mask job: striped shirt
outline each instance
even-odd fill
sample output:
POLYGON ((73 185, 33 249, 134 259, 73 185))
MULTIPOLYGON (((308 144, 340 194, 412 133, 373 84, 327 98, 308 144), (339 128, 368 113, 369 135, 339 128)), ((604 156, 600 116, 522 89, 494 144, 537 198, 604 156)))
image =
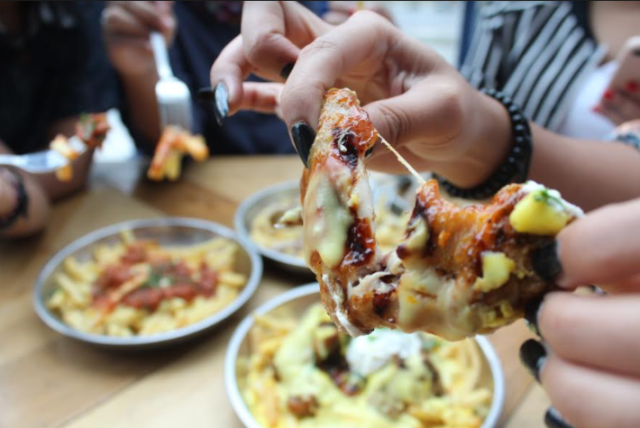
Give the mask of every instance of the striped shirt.
POLYGON ((520 107, 526 116, 543 127, 556 131, 564 120, 572 101, 589 75, 597 68, 605 56, 606 50, 593 39, 586 23, 576 11, 577 7, 585 8, 588 2, 525 1, 521 2, 492 2, 480 10, 469 52, 461 68, 462 73, 476 88, 493 88, 509 94, 520 107))

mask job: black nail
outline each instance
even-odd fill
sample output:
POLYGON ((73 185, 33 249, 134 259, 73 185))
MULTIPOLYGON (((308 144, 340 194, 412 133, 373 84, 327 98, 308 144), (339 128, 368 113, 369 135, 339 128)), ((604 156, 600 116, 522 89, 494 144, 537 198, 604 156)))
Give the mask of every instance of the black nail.
POLYGON ((206 88, 202 88, 198 89, 196 96, 197 100, 203 102, 208 103, 213 102, 214 98, 214 88, 212 87, 204 87, 206 88))
POLYGON ((543 345, 539 342, 533 339, 528 339, 520 348, 520 360, 534 378, 540 383, 540 379, 539 377, 540 371, 546 360, 546 351, 543 345))
POLYGON ((291 129, 291 134, 294 145, 304 165, 308 168, 308 159, 311 148, 316 136, 315 132, 313 130, 307 123, 300 121, 293 125, 291 129))
POLYGON ((367 159, 372 155, 374 150, 376 146, 376 143, 374 143, 374 145, 368 149, 366 150, 365 155, 365 159, 367 159))
POLYGON ((294 67, 295 63, 287 63, 282 69, 280 73, 280 76, 284 79, 286 80, 289 76, 294 67))
POLYGON ((227 116, 229 111, 229 97, 227 88, 224 83, 218 83, 214 89, 214 110, 216 119, 219 126, 222 126, 224 120, 227 116))
POLYGON ((530 329, 536 334, 542 338, 539 328, 538 323, 538 315, 544 296, 533 300, 526 304, 525 309, 525 318, 530 329))
POLYGON ((545 419, 544 420, 547 427, 552 428, 573 428, 573 426, 564 420, 557 410, 553 407, 550 407, 547 411, 545 415, 545 419))
POLYGON ((532 254, 532 265, 534 272, 544 280, 550 282, 556 280, 562 272, 562 267, 558 257, 557 242, 554 240, 534 250, 532 254))

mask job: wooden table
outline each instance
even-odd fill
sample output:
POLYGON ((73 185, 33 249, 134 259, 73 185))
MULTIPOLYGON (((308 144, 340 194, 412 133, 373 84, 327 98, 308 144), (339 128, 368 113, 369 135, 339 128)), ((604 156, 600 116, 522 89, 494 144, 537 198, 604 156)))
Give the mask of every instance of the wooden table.
MULTIPOLYGON (((237 323, 260 303, 302 282, 299 278, 267 267, 258 291, 247 306, 216 331, 199 341, 175 349, 134 354, 107 352, 65 338, 50 330, 39 321, 32 308, 32 290, 36 276, 48 258, 69 242, 97 228, 124 220, 162 216, 187 216, 212 220, 231 227, 234 212, 241 201, 259 189, 280 182, 299 178, 301 170, 300 160, 293 157, 226 157, 195 165, 188 170, 181 182, 158 184, 139 179, 140 169, 137 163, 101 166, 94 171, 91 190, 55 205, 47 232, 24 241, 0 243, 0 428, 108 428, 143 427, 238 428, 242 426, 229 404, 223 381, 223 362, 227 343, 237 323)), ((502 360, 507 382, 507 397, 502 426, 510 428, 543 427, 542 417, 549 403, 543 391, 534 384, 518 361, 518 347, 531 334, 521 322, 502 330, 490 338, 502 360)))

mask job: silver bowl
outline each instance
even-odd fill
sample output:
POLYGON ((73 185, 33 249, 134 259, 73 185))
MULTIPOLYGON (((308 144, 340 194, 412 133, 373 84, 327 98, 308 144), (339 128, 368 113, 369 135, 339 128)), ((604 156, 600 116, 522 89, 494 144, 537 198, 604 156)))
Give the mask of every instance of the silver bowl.
POLYGON ((240 237, 250 243, 256 251, 279 267, 283 268, 292 272, 312 276, 313 274, 306 264, 303 258, 298 257, 287 254, 259 245, 252 240, 250 234, 251 224, 260 211, 269 205, 280 200, 291 198, 299 198, 299 183, 297 181, 282 183, 269 187, 254 194, 243 202, 238 208, 235 214, 234 221, 235 229, 240 237))
POLYGON ((240 309, 254 293, 262 277, 262 261, 255 251, 229 229, 216 223, 188 218, 158 218, 127 221, 97 230, 80 238, 59 251, 45 266, 38 277, 34 291, 33 301, 36 313, 45 324, 62 335, 84 342, 109 348, 132 349, 154 348, 177 343, 194 337, 210 329, 224 320, 240 309), (228 238, 238 243, 241 248, 236 263, 236 269, 247 275, 248 281, 239 295, 233 302, 218 312, 203 320, 176 330, 152 335, 123 338, 88 333, 77 330, 64 323, 60 318, 47 307, 46 302, 56 286, 53 280, 56 273, 60 271, 64 259, 74 255, 80 262, 91 258, 94 247, 98 245, 110 245, 120 242, 119 233, 123 230, 132 230, 140 239, 155 239, 163 246, 182 245, 194 245, 218 237, 228 238))
MULTIPOLYGON (((262 428, 255 419, 245 403, 241 390, 245 383, 244 375, 238 369, 238 359, 250 356, 250 348, 248 335, 254 324, 254 316, 283 311, 287 313, 302 314, 309 306, 320 302, 319 293, 319 284, 311 283, 288 291, 263 304, 241 322, 232 336, 227 351, 225 363, 225 382, 228 395, 233 408, 246 428, 262 428)), ((475 339, 484 356, 482 367, 483 373, 480 379, 488 384, 493 383, 493 400, 488 414, 481 428, 496 428, 503 409, 505 398, 505 383, 503 370, 498 356, 488 339, 478 335, 475 339)))

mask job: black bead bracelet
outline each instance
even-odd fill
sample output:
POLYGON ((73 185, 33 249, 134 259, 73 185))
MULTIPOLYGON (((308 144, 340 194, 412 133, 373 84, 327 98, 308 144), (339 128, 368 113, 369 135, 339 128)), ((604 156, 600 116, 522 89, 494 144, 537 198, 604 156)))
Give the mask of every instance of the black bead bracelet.
POLYGON ((457 187, 440 176, 436 176, 440 184, 451 196, 468 199, 485 199, 491 197, 507 184, 514 182, 523 182, 527 179, 533 150, 531 132, 528 122, 521 112, 519 107, 505 94, 492 89, 483 89, 482 92, 498 101, 506 108, 510 118, 514 138, 512 148, 506 159, 494 173, 484 182, 472 188, 465 189, 457 187))
POLYGON ((29 199, 22 177, 16 172, 10 169, 6 169, 12 176, 14 180, 14 185, 16 193, 16 202, 15 206, 11 212, 4 216, 0 216, 0 230, 6 229, 13 225, 20 217, 27 218, 29 199))

